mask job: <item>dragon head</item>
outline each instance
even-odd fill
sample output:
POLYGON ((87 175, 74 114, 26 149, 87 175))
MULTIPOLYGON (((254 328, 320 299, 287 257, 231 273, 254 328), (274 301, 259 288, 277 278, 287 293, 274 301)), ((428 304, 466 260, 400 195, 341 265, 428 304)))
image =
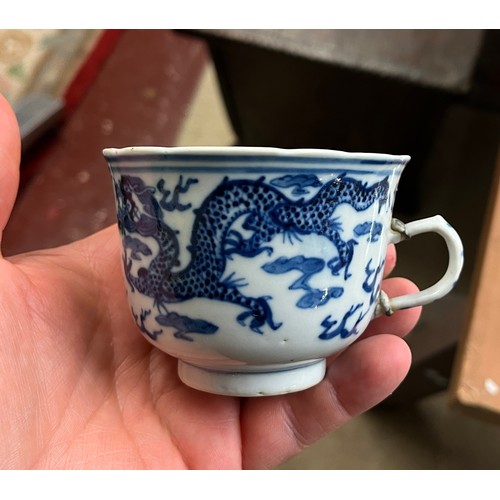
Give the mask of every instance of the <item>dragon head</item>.
POLYGON ((117 215, 119 228, 122 233, 126 232, 131 233, 135 232, 145 236, 151 236, 156 230, 158 223, 158 214, 162 212, 158 208, 158 203, 154 196, 155 188, 151 187, 145 185, 142 179, 127 175, 123 175, 118 183, 115 182, 115 187, 117 203, 117 215))

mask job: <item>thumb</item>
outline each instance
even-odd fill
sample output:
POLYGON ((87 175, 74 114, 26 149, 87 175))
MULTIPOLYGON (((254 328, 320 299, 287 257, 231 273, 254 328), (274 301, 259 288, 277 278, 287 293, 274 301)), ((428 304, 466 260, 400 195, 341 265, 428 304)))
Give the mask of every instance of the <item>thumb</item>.
POLYGON ((20 135, 19 128, 15 114, 11 107, 4 97, 0 94, 0 245, 1 243, 1 236, 9 219, 17 194, 19 179, 20 145, 20 135))

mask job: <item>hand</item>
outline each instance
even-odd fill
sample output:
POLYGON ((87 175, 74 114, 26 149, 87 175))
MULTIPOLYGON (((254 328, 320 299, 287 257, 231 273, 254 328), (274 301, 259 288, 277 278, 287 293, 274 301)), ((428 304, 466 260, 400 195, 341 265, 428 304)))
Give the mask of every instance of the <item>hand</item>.
MULTIPOLYGON (((383 400, 401 383, 409 368, 410 352, 402 337, 417 323, 419 309, 398 312, 393 317, 375 319, 360 340, 330 361, 326 379, 318 385, 301 393, 264 398, 235 398, 206 394, 184 386, 177 377, 175 360, 152 346, 138 332, 126 302, 122 277, 119 236, 114 225, 84 240, 63 247, 0 259, 0 430, 0 468, 31 469, 101 469, 194 468, 198 469, 273 468, 317 440, 383 400)), ((5 100, 0 98, 0 231, 4 229, 15 199, 19 174, 19 136, 14 115, 5 100)), ((390 295, 414 292, 416 286, 402 278, 384 281, 384 288, 390 295)), ((392 270, 397 256, 392 246, 387 257, 386 274, 392 270)))

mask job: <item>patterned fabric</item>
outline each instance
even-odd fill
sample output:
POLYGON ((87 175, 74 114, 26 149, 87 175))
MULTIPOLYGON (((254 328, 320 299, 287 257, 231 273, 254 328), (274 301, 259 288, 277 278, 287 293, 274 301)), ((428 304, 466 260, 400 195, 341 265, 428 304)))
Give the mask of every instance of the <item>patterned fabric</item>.
POLYGON ((58 96, 62 95, 83 62, 98 40, 101 30, 18 30, 0 30, 0 92, 13 104, 29 92, 43 92, 58 96))

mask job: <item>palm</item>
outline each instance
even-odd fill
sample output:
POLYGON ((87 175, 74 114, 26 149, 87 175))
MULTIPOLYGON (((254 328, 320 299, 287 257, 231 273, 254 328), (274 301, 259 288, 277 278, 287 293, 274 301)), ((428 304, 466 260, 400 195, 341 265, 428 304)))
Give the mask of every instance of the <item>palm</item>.
MULTIPOLYGON (((111 227, 85 240, 58 249, 22 255, 0 261, 0 426, 4 436, 0 443, 0 468, 7 468, 242 468, 273 467, 323 435, 382 400, 399 384, 408 369, 409 353, 400 337, 409 331, 419 316, 417 310, 398 313, 390 321, 384 318, 373 323, 364 340, 355 344, 333 362, 324 381, 308 391, 280 397, 240 399, 206 394, 184 386, 177 377, 175 360, 157 350, 139 335, 128 309, 123 284, 117 228, 111 227), (380 335, 384 329, 395 335, 380 335)), ((5 134, 0 136, 0 185, 4 191, 0 197, 0 229, 5 226, 14 198, 17 179, 18 146, 12 114, 4 101, 0 100, 0 127, 5 134)), ((407 281, 395 280, 385 285, 406 292, 413 288, 407 281)))
MULTIPOLYGON (((13 439, 3 440, 1 457, 9 457, 3 467, 81 468, 134 467, 229 467, 241 465, 241 452, 229 453, 239 417, 239 402, 228 398, 211 398, 184 387, 177 378, 175 361, 156 350, 138 335, 125 303, 116 236, 112 228, 88 240, 64 249, 28 255, 1 262, 0 275, 2 282, 12 284, 0 291, 0 303, 16 311, 16 334, 3 335, 1 349, 5 361, 0 367, 0 390, 4 411, 0 416, 1 428, 12 433, 13 439), (197 463, 196 452, 203 447, 210 448, 211 462, 197 463), (217 429, 215 442, 200 438, 205 428, 217 429), (28 421, 31 416, 36 423, 36 428, 28 421), (99 257, 91 253, 99 247, 99 257)), ((10 316, 0 321, 3 332, 8 332, 10 316)))

